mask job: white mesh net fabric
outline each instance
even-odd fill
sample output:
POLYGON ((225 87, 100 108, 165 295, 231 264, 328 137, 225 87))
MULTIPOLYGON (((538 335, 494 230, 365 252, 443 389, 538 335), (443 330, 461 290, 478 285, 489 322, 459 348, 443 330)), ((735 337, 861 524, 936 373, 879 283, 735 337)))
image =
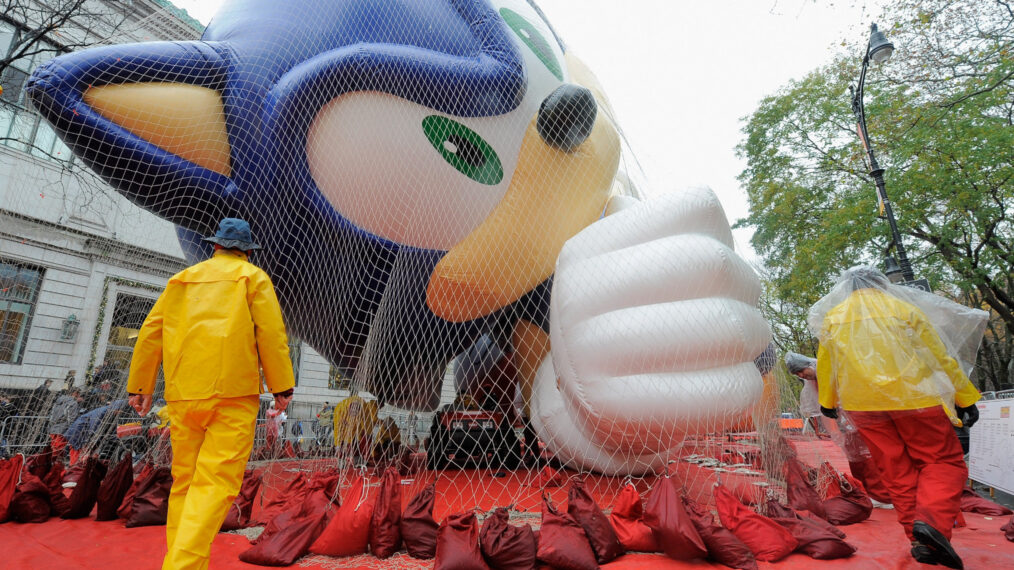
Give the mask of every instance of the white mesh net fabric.
MULTIPOLYGON (((77 375, 91 423, 76 421, 74 448, 113 459, 131 446, 136 458, 170 461, 156 415, 134 434, 115 427, 138 418, 121 404, 132 336, 169 275, 211 253, 200 238, 211 234, 223 216, 246 218, 263 249, 251 256, 274 280, 295 355, 303 355, 296 400, 282 419, 259 414, 251 466, 265 471, 265 495, 277 493, 296 472, 395 466, 402 470, 407 498, 436 479, 441 499, 437 514, 510 505, 515 513, 538 512, 540 492, 591 473, 589 487, 605 509, 628 480, 645 492, 654 476, 669 471, 707 502, 714 479, 764 487, 764 468, 780 479, 777 374, 754 362, 770 344, 770 330, 756 307, 760 286, 752 269, 734 253, 729 223, 712 191, 696 188, 642 201, 628 175, 640 178, 607 99, 592 75, 559 39, 536 6, 522 0, 401 2, 236 0, 225 5, 198 41, 113 44, 62 56, 36 69, 26 88, 30 101, 77 157, 71 169, 94 170, 118 195, 85 175, 65 175, 47 183, 65 205, 58 217, 38 213, 32 193, 23 192, 3 221, 50 220, 53 227, 69 227, 71 218, 97 221, 122 233, 111 238, 79 221, 72 232, 111 264, 103 281, 80 278, 68 298, 82 320, 74 343, 24 357, 65 363, 70 349, 88 355, 90 373, 77 375), (176 247, 152 215, 175 225, 176 247), (116 291, 142 300, 121 310, 116 291), (559 470, 557 481, 541 468, 559 470)), ((5 428, 7 451, 30 451, 45 443, 50 429, 56 384, 5 428)), ((4 251, 5 285, 59 274, 46 260, 4 251)), ((51 287, 25 282, 26 294, 58 295, 51 287)))

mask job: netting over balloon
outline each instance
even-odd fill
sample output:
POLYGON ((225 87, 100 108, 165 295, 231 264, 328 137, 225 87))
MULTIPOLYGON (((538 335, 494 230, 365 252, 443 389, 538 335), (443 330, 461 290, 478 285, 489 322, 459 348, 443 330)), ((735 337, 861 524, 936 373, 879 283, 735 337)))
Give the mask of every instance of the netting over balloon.
MULTIPOLYGON (((188 263, 208 258, 210 245, 202 242, 224 216, 247 219, 261 248, 251 258, 275 283, 289 334, 323 357, 349 386, 333 395, 329 409, 295 402, 286 419, 266 406, 259 418, 252 466, 265 471, 266 497, 280 494, 292 474, 340 469, 344 486, 356 474, 400 468, 409 498, 433 480, 447 510, 511 506, 515 512, 538 509, 539 492, 585 473, 606 507, 626 481, 643 481, 642 493, 660 473, 676 474, 684 487, 725 477, 763 495, 770 471, 779 480, 785 449, 775 419, 779 399, 768 325, 756 307, 761 286, 752 268, 734 252, 729 222, 711 190, 694 188, 643 200, 626 174, 638 172, 604 91, 535 5, 522 0, 398 2, 234 0, 221 9, 199 41, 109 45, 61 56, 36 69, 26 88, 32 103, 81 161, 132 203, 173 223, 188 263)), ((129 434, 116 426, 137 419, 117 400, 100 412, 72 447, 86 453, 117 454, 115 440, 135 436, 134 456, 168 462, 162 419, 154 415, 129 434)), ((33 433, 43 440, 50 418, 38 417, 33 433)))

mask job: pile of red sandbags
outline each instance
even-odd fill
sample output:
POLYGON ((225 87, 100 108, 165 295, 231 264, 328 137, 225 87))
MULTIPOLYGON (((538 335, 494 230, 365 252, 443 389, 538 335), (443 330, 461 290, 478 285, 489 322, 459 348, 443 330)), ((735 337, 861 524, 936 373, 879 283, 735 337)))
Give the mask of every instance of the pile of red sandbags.
POLYGON ((240 560, 252 564, 268 566, 288 566, 306 554, 328 524, 331 513, 332 495, 328 491, 332 481, 329 476, 316 479, 312 479, 300 487, 306 491, 300 494, 301 500, 297 511, 286 510, 276 515, 269 521, 261 535, 252 543, 252 547, 239 555, 240 560))
POLYGON ((773 500, 769 500, 767 506, 768 515, 776 522, 786 528, 798 542, 795 552, 803 553, 815 559, 832 559, 849 557, 857 551, 856 547, 844 541, 846 537, 845 533, 825 520, 805 511, 797 512, 773 500))
POLYGON ((773 520, 757 513, 747 507, 722 486, 715 486, 714 495, 717 509, 722 525, 748 546, 758 561, 774 562, 783 558, 794 551, 799 544, 790 532, 773 520))
POLYGON ((43 451, 26 458, 19 456, 0 462, 0 522, 8 520, 25 523, 44 523, 52 516, 65 516, 73 508, 86 509, 83 516, 87 516, 94 504, 94 497, 91 498, 91 504, 87 503, 93 481, 96 486, 104 473, 104 464, 98 463, 93 458, 89 464, 93 468, 88 480, 76 497, 72 494, 73 503, 64 495, 62 485, 64 474, 63 464, 59 461, 53 461, 53 455, 48 445, 43 451))
POLYGON ((858 523, 868 519, 872 513, 873 505, 862 484, 849 474, 839 472, 827 462, 823 462, 817 470, 804 468, 793 456, 786 459, 786 488, 789 505, 793 509, 804 510, 835 525, 845 525, 858 523))

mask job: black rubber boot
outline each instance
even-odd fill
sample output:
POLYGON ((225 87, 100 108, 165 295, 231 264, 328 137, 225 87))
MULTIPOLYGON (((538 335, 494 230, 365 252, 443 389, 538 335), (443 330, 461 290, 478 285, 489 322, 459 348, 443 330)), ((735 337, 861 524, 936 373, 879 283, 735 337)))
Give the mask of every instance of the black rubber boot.
POLYGON ((963 570, 963 562, 954 550, 947 539, 937 530, 925 522, 919 521, 913 522, 913 535, 918 542, 928 547, 932 550, 938 564, 954 569, 963 570))

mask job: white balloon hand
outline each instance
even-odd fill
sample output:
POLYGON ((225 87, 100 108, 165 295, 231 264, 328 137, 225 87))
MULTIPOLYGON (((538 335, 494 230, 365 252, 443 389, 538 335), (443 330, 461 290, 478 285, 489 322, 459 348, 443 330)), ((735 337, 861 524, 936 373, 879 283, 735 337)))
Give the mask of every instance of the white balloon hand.
POLYGON ((631 454, 669 450, 687 433, 708 432, 739 421, 761 394, 762 380, 752 362, 770 343, 770 329, 756 307, 761 285, 752 269, 732 249, 731 230, 716 196, 708 189, 695 189, 636 204, 592 224, 565 244, 557 262, 551 305, 551 358, 568 409, 587 437, 609 451, 624 450, 631 454))

